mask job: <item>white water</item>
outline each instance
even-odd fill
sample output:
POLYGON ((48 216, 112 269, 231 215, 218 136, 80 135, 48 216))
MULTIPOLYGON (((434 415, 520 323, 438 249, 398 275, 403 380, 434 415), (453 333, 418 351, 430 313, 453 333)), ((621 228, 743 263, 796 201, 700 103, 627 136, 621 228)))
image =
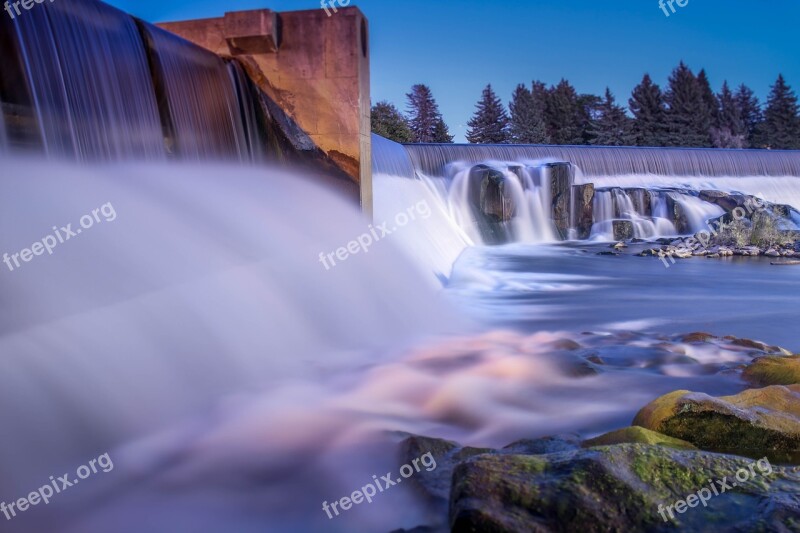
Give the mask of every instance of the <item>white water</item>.
POLYGON ((584 176, 576 176, 576 181, 582 183, 592 183, 601 188, 613 187, 628 188, 672 188, 679 187, 697 191, 706 190, 717 190, 727 192, 738 192, 760 197, 770 202, 780 204, 788 204, 800 210, 800 177, 789 176, 779 177, 762 176, 740 177, 712 177, 649 175, 625 175, 604 177, 584 176))
POLYGON ((592 239, 604 241, 614 240, 613 220, 626 220, 632 222, 635 238, 650 239, 667 236, 676 236, 680 234, 670 218, 668 198, 677 203, 686 216, 690 232, 694 233, 708 229, 708 222, 724 214, 724 210, 716 205, 705 202, 694 196, 676 191, 661 191, 649 188, 650 205, 645 206, 645 198, 644 189, 626 190, 614 188, 610 190, 597 190, 594 199, 594 224, 592 230, 592 239), (633 196, 637 197, 635 202, 633 196))
MULTIPOLYGON (((433 334, 461 331, 462 323, 388 239, 326 271, 318 254, 334 250, 363 233, 368 224, 347 202, 296 175, 265 169, 218 166, 120 164, 88 167, 3 157, 4 178, 0 184, 0 253, 16 253, 70 222, 75 229, 81 216, 102 205, 112 203, 118 218, 95 226, 11 272, 0 262, 0 286, 4 295, 0 314, 0 426, 9 438, 0 439, 0 500, 10 501, 43 484, 50 475, 65 473, 108 450, 116 460, 118 476, 106 476, 112 486, 124 478, 129 489, 137 476, 159 479, 173 449, 188 455, 212 426, 234 424, 217 436, 225 440, 237 434, 239 410, 256 401, 268 404, 258 410, 261 422, 242 444, 259 452, 247 457, 245 472, 257 473, 265 456, 282 468, 292 461, 332 460, 337 438, 367 430, 345 424, 350 406, 320 414, 334 392, 387 355, 433 334), (275 395, 253 400, 268 390, 275 395)), ((15 531, 52 531, 54 517, 99 510, 86 505, 107 483, 100 478, 12 525, 15 531)), ((216 451, 226 456, 228 468, 236 471, 238 447, 206 442, 210 448, 203 462, 213 462, 216 451)), ((205 478, 200 475, 181 494, 181 499, 202 488, 205 478)), ((196 531, 220 530, 221 522, 185 529, 196 531)), ((109 531, 106 521, 104 527, 75 526, 75 531, 109 531)), ((167 514, 181 514, 179 500, 172 498, 167 514)), ((350 478, 351 472, 332 472, 329 479, 350 478)), ((127 499, 140 514, 145 503, 127 499)), ((202 504, 194 498, 192 506, 201 517, 202 504)))

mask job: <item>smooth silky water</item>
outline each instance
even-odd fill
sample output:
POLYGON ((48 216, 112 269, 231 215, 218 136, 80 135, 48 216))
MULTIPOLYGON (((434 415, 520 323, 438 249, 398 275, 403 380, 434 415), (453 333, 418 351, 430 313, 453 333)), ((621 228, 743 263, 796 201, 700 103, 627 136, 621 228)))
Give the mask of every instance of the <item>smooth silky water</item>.
MULTIPOLYGON (((577 167, 576 181, 589 180, 609 193, 597 202, 625 206, 630 221, 640 215, 615 187, 652 188, 655 214, 668 193, 685 203, 695 228, 717 212, 687 191, 708 188, 746 191, 798 206, 798 154, 527 147, 404 147, 375 138, 375 220, 379 223, 426 201, 432 212, 328 271, 317 258, 364 234, 369 224, 350 203, 297 172, 262 164, 258 146, 275 146, 264 131, 260 97, 245 88, 239 67, 207 55, 115 10, 78 0, 38 5, 17 27, 13 50, 32 88, 15 103, 31 109, 40 156, 19 153, 24 142, 3 123, 0 252, 15 253, 104 203, 113 203, 117 216, 14 271, 2 271, 0 321, 0 500, 12 501, 107 451, 116 467, 3 524, 3 531, 132 532, 388 531, 431 521, 412 492, 402 485, 330 521, 321 502, 337 500, 398 466, 396 443, 411 432, 487 447, 567 431, 588 436, 629 424, 634 412, 656 396, 677 389, 699 389, 712 394, 733 393, 745 387, 735 375, 720 370, 749 360, 746 351, 730 346, 687 346, 676 335, 696 330, 758 338, 797 350, 792 332, 800 270, 771 267, 762 261, 690 260, 666 268, 656 259, 596 256, 606 246, 602 226, 590 241, 562 243, 544 208, 550 200, 548 173, 521 173, 520 187, 510 187, 521 216, 507 224, 506 244, 491 247, 471 223, 464 180, 467 166, 484 162, 499 166, 508 180, 519 166, 568 161, 577 167), (576 371, 576 354, 564 346, 567 338, 608 361, 606 371, 590 377, 576 371), (87 18, 103 22, 79 33, 87 18)), ((671 235, 675 229, 667 217, 636 225, 643 236, 671 235)))

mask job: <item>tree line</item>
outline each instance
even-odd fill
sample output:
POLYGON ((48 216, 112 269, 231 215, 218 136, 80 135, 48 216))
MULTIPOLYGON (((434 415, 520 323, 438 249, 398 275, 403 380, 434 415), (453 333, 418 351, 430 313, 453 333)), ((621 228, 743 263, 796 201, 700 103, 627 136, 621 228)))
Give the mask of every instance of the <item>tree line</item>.
MULTIPOLYGON (((705 69, 695 73, 682 62, 672 72, 664 90, 646 74, 632 92, 626 108, 619 104, 608 88, 603 96, 581 94, 565 79, 550 87, 536 80, 529 87, 521 83, 514 91, 507 109, 490 84, 485 88, 468 125, 467 140, 471 143, 494 144, 534 144, 792 149, 800 149, 800 119, 797 96, 780 74, 772 86, 765 106, 761 104, 752 90, 743 84, 732 90, 725 80, 719 93, 713 92, 705 69)), ((414 143, 451 143, 453 139, 429 87, 416 84, 407 95, 407 112, 402 114, 392 103, 381 101, 372 108, 372 131, 397 142, 414 143)))

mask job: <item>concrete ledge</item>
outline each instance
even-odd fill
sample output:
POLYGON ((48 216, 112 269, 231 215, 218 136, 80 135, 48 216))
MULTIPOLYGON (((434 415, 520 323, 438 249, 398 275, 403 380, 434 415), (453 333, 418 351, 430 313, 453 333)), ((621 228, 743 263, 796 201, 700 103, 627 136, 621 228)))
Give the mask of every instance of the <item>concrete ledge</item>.
POLYGON ((231 55, 235 56, 247 54, 264 54, 277 52, 279 45, 279 22, 277 13, 266 9, 234 12, 227 12, 224 16, 224 37, 228 44, 231 55))
POLYGON ((331 17, 323 9, 277 12, 265 9, 226 14, 219 18, 157 24, 163 28, 221 56, 235 55, 255 84, 287 114, 341 170, 347 173, 360 190, 362 209, 368 216, 372 213, 369 35, 368 21, 357 7, 342 7, 331 17))

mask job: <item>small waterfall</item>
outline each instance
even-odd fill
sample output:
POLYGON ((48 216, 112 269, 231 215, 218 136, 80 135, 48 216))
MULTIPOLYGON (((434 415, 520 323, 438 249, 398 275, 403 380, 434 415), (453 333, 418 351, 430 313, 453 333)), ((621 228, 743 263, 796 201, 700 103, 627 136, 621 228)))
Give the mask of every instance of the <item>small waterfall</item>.
POLYGON ((253 83, 235 60, 225 60, 174 35, 95 0, 71 0, 67 2, 45 2, 14 20, 0 17, 0 45, 3 76, 0 83, 0 146, 44 152, 47 156, 85 161, 162 160, 169 156, 191 160, 225 159, 242 161, 283 159, 299 150, 285 139, 299 136, 290 121, 275 119, 269 107, 275 105, 253 83))
POLYGON ((545 242, 589 236, 592 240, 649 239, 689 234, 706 229, 708 221, 725 213, 721 208, 698 198, 699 191, 709 189, 757 196, 773 203, 800 206, 800 151, 721 150, 555 146, 483 145, 402 145, 374 136, 378 148, 374 153, 375 171, 400 176, 425 176, 438 179, 438 190, 445 195, 452 219, 476 244, 494 244, 508 242, 545 242), (493 169, 496 174, 492 179, 505 190, 498 202, 475 206, 487 201, 471 174, 484 167, 493 169), (563 184, 552 178, 552 172, 560 167, 575 170, 568 192, 560 194, 563 184), (483 197, 476 201, 476 189, 483 197))
POLYGON ((373 174, 378 175, 382 174, 385 175, 412 178, 416 175, 415 170, 408 155, 406 148, 401 144, 392 141, 376 134, 371 134, 372 144, 373 174))
POLYGON ((24 80, 20 79, 14 104, 29 109, 37 130, 34 134, 48 155, 74 157, 80 160, 131 158, 158 159, 164 156, 160 122, 145 51, 134 21, 126 14, 110 6, 89 0, 71 0, 67 2, 42 3, 15 20, 13 26, 16 38, 11 49, 18 57, 4 59, 10 63, 17 61, 23 66, 24 80))
POLYGON ((615 233, 615 222, 630 224, 633 238, 642 239, 648 239, 660 236, 679 234, 669 216, 665 194, 661 191, 640 189, 626 190, 616 188, 608 190, 596 190, 593 209, 595 223, 592 228, 592 238, 599 240, 615 240, 619 237, 615 233))
POLYGON ((184 159, 229 158, 244 160, 248 159, 248 144, 232 79, 224 62, 221 58, 190 43, 166 31, 146 23, 140 22, 143 34, 152 54, 152 67, 156 83, 165 94, 167 113, 162 118, 167 136, 167 149, 184 159))

